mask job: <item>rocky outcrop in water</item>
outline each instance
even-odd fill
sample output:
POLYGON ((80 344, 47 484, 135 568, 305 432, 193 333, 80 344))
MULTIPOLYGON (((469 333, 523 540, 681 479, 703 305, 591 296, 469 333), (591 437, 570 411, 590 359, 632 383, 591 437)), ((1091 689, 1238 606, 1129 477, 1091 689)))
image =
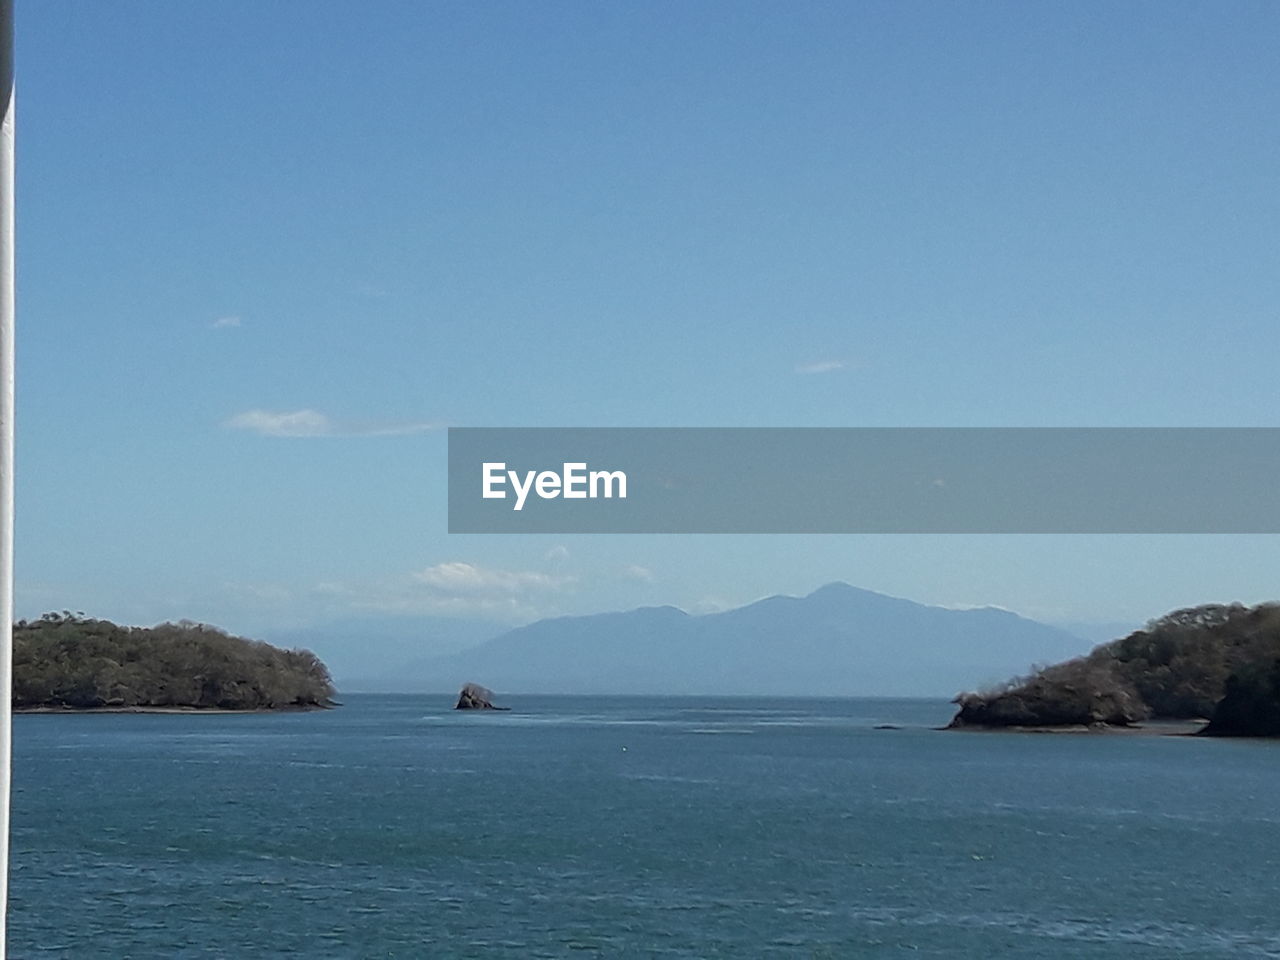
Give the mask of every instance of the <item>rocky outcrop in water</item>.
POLYGON ((508 710, 509 708, 495 706, 492 701, 493 692, 477 684, 467 683, 462 687, 455 709, 462 710, 508 710))

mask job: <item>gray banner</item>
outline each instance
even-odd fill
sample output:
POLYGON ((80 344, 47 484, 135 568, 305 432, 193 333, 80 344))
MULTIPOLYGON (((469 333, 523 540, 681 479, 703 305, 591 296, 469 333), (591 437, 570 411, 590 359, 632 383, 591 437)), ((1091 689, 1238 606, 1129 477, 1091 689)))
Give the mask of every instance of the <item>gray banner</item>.
POLYGON ((454 428, 449 430, 449 531, 455 533, 1280 533, 1280 428, 454 428))

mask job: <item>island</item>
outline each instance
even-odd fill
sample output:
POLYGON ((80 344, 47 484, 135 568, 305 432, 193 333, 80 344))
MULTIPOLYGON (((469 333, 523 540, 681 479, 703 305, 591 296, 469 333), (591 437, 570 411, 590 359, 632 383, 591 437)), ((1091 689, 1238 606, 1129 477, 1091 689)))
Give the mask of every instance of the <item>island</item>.
POLYGON ((461 690, 455 708, 457 710, 481 710, 506 711, 511 708, 495 706, 492 701, 494 694, 486 688, 474 683, 465 683, 461 690))
POLYGON ((1182 732, 1200 732, 1212 736, 1280 736, 1280 604, 1265 604, 1249 607, 1238 603, 1205 605, 1177 610, 1124 637, 1099 646, 1083 657, 1037 669, 996 688, 957 695, 958 712, 948 727, 952 729, 1093 730, 1137 729, 1145 722, 1183 722, 1182 732))
POLYGON ((121 625, 65 611, 14 624, 12 707, 19 712, 103 711, 116 712, 202 712, 295 710, 333 707, 335 691, 327 668, 316 655, 306 650, 284 650, 265 643, 233 635, 215 627, 186 620, 147 628, 121 625))

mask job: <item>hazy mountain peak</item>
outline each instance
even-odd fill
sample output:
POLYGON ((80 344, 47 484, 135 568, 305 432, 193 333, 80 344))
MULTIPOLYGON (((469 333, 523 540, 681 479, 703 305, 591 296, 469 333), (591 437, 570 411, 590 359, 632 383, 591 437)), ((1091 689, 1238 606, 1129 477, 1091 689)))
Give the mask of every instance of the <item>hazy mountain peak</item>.
POLYGON ((816 589, 807 595, 807 599, 834 597, 870 596, 886 596, 876 592, 856 587, 844 581, 832 581, 816 589))
POLYGON ((1033 663, 1062 659, 1083 652, 1080 639, 1056 628, 996 609, 949 610, 834 582, 802 597, 776 595, 721 613, 693 616, 670 606, 540 621, 505 633, 469 651, 427 662, 418 688, 446 691, 471 678, 506 693, 771 694, 919 696, 951 695, 992 679, 1026 671, 1033 663))

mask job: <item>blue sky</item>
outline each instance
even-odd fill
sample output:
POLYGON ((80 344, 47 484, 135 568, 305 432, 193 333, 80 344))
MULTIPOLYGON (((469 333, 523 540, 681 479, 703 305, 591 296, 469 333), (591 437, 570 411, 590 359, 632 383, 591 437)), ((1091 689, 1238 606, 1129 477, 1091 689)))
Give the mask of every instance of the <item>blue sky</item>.
POLYGON ((1280 287, 1280 92, 1274 54, 1280 9, 1273 3, 331 3, 22 3, 17 26, 19 155, 18 613, 68 608, 139 623, 186 616, 249 632, 346 616, 412 612, 516 619, 660 603, 707 610, 839 579, 932 603, 1004 605, 1046 619, 1140 621, 1175 606, 1211 600, 1274 598, 1280 543, 1275 537, 449 537, 445 532, 444 425, 1271 426, 1280 422, 1274 351, 1280 287))

